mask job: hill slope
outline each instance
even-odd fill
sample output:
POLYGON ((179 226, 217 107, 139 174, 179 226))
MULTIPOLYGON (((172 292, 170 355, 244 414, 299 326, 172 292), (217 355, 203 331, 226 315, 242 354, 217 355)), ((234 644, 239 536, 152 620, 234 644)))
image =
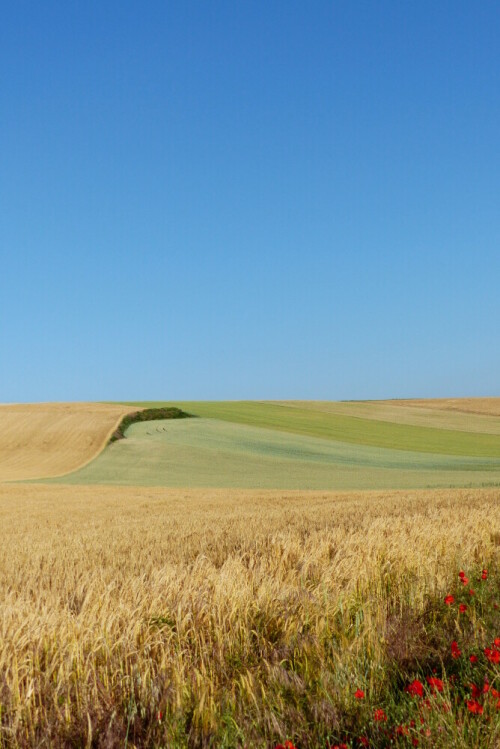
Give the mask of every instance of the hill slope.
POLYGON ((31 404, 0 405, 0 481, 31 479, 61 475, 73 471, 92 460, 105 446, 110 436, 124 415, 136 409, 126 405, 93 403, 44 403, 31 404))
POLYGON ((448 407, 444 401, 371 401, 345 402, 323 401, 273 401, 272 404, 327 413, 393 423, 448 430, 500 435, 500 398, 496 399, 478 399, 480 403, 472 403, 473 399, 463 399, 463 409, 459 407, 462 402, 452 401, 458 405, 454 408, 448 407))
MULTIPOLYGON (((177 406, 194 415, 242 424, 354 444, 391 449, 475 457, 500 458, 500 431, 490 433, 466 430, 462 427, 470 417, 466 415, 445 415, 446 428, 438 427, 436 417, 428 416, 428 421, 417 423, 402 423, 397 414, 389 418, 368 417, 360 414, 361 403, 224 401, 176 402, 177 406)), ((144 407, 174 405, 169 403, 146 403, 128 404, 144 407)), ((500 419, 491 418, 492 430, 499 429, 500 419)))
POLYGON ((274 488, 289 489, 355 489, 469 486, 500 484, 500 459, 444 455, 376 447, 332 440, 208 418, 195 418, 183 420, 133 424, 127 431, 126 439, 111 445, 91 463, 82 469, 58 481, 63 483, 193 487, 274 488))
POLYGON ((500 405, 500 399, 468 399, 463 401, 295 402, 167 402, 114 404, 84 403, 62 404, 24 404, 0 406, 0 481, 59 477, 66 483, 106 483, 138 485, 336 489, 490 485, 500 483, 500 405), (127 431, 127 439, 104 450, 111 434, 124 415, 140 408, 176 405, 199 417, 181 424, 164 422, 133 424, 127 431))

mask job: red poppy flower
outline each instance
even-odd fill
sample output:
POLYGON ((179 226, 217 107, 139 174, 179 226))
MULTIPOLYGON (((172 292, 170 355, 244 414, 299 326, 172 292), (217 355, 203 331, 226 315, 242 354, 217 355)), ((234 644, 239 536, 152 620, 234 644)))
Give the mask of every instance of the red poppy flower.
POLYGON ((471 689, 473 698, 478 698, 481 694, 481 690, 474 684, 470 684, 469 686, 471 689))
POLYGON ((467 707, 470 712, 476 714, 483 714, 483 707, 480 703, 475 700, 468 700, 467 703, 467 707))
POLYGON ((500 697, 500 691, 495 689, 496 688, 491 688, 490 692, 492 696, 496 698, 500 697))
POLYGON ((490 690, 490 686, 488 682, 486 680, 485 682, 482 690, 483 694, 484 694, 488 693, 490 690))
POLYGON ((461 650, 460 650, 456 641, 451 642, 451 652, 452 658, 456 659, 460 657, 461 653, 461 650))
POLYGON ((453 595, 447 595, 444 599, 444 603, 447 605, 450 605, 455 602, 453 601, 455 600, 453 595))
POLYGON ((488 573, 487 569, 483 569, 482 571, 481 578, 482 580, 486 580, 488 575, 488 573))
POLYGON ((500 650, 499 650, 495 648, 485 648, 484 653, 487 658, 491 663, 495 663, 496 664, 500 663, 500 650))
POLYGON ((475 591, 472 589, 470 589, 469 592, 470 595, 473 596, 475 595, 475 591))
POLYGON ((500 647, 500 637, 497 637, 496 639, 495 637, 494 644, 496 647, 500 647))
POLYGON ((361 736, 363 737, 359 737, 358 741, 362 746, 369 747, 369 741, 367 737, 365 736, 361 736))
POLYGON ((409 728, 405 725, 400 725, 396 727, 396 735, 401 735, 408 736, 409 734, 409 728))
POLYGON ((465 576, 461 578, 462 583, 465 585, 467 585, 469 581, 469 579, 465 576))
POLYGON ((407 691, 410 695, 422 697, 424 692, 424 688, 422 683, 418 680, 414 680, 411 684, 406 687, 405 691, 407 691))
POLYGON ((387 716, 385 712, 385 711, 381 708, 374 710, 374 720, 378 722, 384 722, 388 720, 387 716))
POLYGON ((473 664, 477 662, 478 661, 478 657, 475 655, 471 655, 469 658, 470 662, 473 664))
POLYGON ((357 699, 362 699, 366 696, 365 695, 364 691, 358 688, 354 694, 354 697, 357 699))
POLYGON ((462 614, 463 613, 467 610, 467 605, 462 603, 462 604, 459 605, 459 610, 462 614))
POLYGON ((461 578, 465 577, 465 573, 463 570, 459 572, 459 577, 461 578))
POLYGON ((415 746, 415 747, 419 745, 419 741, 416 737, 412 738, 412 745, 415 746))
POLYGON ((435 691, 442 692, 443 690, 443 681, 440 679, 436 677, 427 677, 427 681, 431 689, 431 691, 435 691))

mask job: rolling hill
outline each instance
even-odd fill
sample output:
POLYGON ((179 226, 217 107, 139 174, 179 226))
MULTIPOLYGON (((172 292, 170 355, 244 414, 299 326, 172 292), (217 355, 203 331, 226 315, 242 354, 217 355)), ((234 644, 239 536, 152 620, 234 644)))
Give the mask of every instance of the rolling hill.
POLYGON ((500 399, 472 399, 456 400, 436 401, 323 402, 319 401, 160 402, 46 404, 0 406, 0 481, 45 479, 70 484, 110 484, 156 486, 297 489, 370 489, 500 485, 500 399), (198 418, 137 423, 127 427, 126 438, 110 445, 108 439, 124 416, 139 409, 171 407, 175 405, 198 418))
MULTIPOLYGON (((432 415, 420 414, 430 425, 407 423, 411 416, 408 408, 396 408, 397 414, 380 405, 379 418, 375 418, 377 407, 363 404, 227 402, 182 402, 177 404, 184 410, 199 417, 179 422, 158 422, 132 425, 127 432, 127 439, 108 447, 95 461, 63 480, 75 484, 114 484, 156 486, 297 489, 348 489, 413 488, 500 485, 500 434, 496 433, 500 419, 491 416, 491 432, 477 432, 481 425, 477 420, 469 430, 463 428, 470 416, 463 414, 446 414, 429 409, 432 415), (405 419, 396 421, 401 414, 405 419)), ((144 402, 127 405, 145 407, 164 406, 173 404, 144 402)))
POLYGON ((130 406, 115 404, 87 403, 41 403, 0 405, 0 481, 31 479, 61 475, 73 471, 92 460, 104 447, 123 416, 133 410, 130 406))

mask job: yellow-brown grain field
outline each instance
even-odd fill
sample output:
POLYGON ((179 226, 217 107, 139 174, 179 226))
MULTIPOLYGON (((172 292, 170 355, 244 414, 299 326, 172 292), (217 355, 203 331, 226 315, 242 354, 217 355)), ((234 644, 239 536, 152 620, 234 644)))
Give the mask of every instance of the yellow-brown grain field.
POLYGON ((500 523, 499 489, 344 493, 158 489, 24 485, 4 485, 0 487, 1 546, 0 551, 0 689, 2 746, 269 746, 292 725, 311 738, 311 730, 302 724, 304 700, 311 694, 310 723, 334 723, 339 710, 352 701, 352 683, 363 679, 363 687, 374 696, 382 688, 391 611, 421 611, 429 594, 444 594, 459 568, 496 563, 500 523))
POLYGON ((0 481, 35 479, 64 475, 90 462, 104 447, 123 416, 137 408, 116 404, 86 403, 36 403, 32 404, 0 404, 0 481))

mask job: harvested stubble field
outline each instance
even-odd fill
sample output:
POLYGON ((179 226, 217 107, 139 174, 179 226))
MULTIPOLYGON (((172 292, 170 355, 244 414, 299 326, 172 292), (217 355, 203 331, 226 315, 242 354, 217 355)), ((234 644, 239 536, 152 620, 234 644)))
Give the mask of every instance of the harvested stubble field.
MULTIPOLYGON (((3 538, 0 554, 1 635, 0 640, 1 746, 90 747, 270 747, 289 738, 301 749, 342 742, 355 747, 362 730, 371 747, 387 746, 382 723, 373 722, 373 707, 399 721, 417 704, 402 688, 423 671, 444 678, 447 686, 422 726, 411 722, 397 738, 401 746, 477 747, 498 748, 500 740, 499 712, 474 714, 462 698, 457 702, 445 672, 459 663, 449 657, 449 641, 458 640, 461 647, 485 648, 493 625, 475 572, 485 566, 497 597, 500 530, 499 491, 495 489, 348 493, 288 492, 28 485, 0 485, 0 510, 3 538), (459 614, 441 602, 455 587, 460 569, 470 570, 479 604, 473 614, 459 614), (363 702, 354 697, 358 688, 366 694, 363 702)), ((498 665, 490 683, 498 688, 498 665)))
POLYGON ((63 475, 75 470, 92 460, 104 447, 123 416, 135 409, 117 404, 83 403, 41 403, 37 404, 0 404, 0 481, 38 478, 63 475))

